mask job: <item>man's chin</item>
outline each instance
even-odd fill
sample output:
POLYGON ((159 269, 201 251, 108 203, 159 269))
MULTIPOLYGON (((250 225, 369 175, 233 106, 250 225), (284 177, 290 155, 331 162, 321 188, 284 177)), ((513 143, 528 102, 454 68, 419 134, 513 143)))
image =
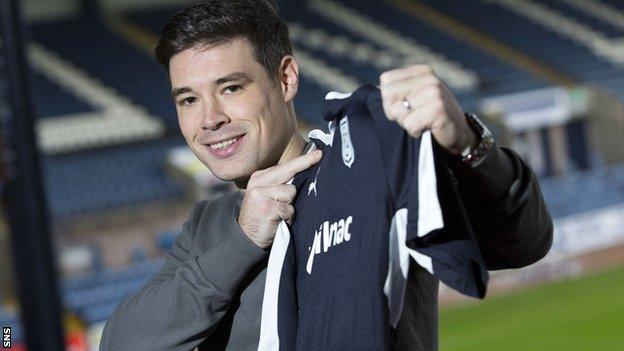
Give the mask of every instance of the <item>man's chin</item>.
POLYGON ((240 188, 241 183, 246 186, 251 174, 257 169, 243 159, 233 160, 219 160, 211 159, 209 155, 202 155, 201 161, 212 173, 217 178, 222 181, 233 182, 240 188))
POLYGON ((215 177, 223 181, 233 182, 240 188, 242 184, 245 188, 252 172, 248 172, 244 170, 227 170, 213 169, 208 167, 212 172, 215 177))

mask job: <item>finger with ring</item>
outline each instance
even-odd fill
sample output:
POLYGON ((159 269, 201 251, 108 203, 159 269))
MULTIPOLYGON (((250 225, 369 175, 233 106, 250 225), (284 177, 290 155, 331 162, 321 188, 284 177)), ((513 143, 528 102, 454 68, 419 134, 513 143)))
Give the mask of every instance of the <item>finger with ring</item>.
POLYGON ((410 111, 412 110, 412 106, 406 98, 403 98, 402 102, 402 106, 407 110, 410 111))

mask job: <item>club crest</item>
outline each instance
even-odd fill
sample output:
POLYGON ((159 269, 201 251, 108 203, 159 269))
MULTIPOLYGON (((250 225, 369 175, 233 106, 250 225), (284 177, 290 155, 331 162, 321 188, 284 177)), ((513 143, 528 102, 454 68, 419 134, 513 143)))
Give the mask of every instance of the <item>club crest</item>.
POLYGON ((342 158, 343 162, 346 166, 350 168, 354 161, 354 149, 351 140, 350 136, 349 127, 348 117, 344 116, 340 121, 340 129, 342 149, 342 158))

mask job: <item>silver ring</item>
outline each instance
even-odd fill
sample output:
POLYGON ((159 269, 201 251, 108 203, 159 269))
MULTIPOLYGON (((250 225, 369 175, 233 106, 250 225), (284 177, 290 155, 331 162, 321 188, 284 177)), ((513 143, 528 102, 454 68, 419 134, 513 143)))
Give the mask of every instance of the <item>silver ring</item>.
POLYGON ((412 109, 412 107, 408 100, 405 98, 403 98, 402 102, 402 106, 409 111, 413 110, 412 109))

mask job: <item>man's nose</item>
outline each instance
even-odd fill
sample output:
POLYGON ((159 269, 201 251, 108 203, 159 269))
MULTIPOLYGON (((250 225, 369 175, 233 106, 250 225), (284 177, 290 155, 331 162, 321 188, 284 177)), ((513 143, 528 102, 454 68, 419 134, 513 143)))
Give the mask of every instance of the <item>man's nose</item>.
POLYGON ((202 129, 208 129, 214 131, 218 130, 220 128, 224 125, 230 122, 229 118, 216 103, 204 104, 202 120, 202 124, 201 125, 202 129))

